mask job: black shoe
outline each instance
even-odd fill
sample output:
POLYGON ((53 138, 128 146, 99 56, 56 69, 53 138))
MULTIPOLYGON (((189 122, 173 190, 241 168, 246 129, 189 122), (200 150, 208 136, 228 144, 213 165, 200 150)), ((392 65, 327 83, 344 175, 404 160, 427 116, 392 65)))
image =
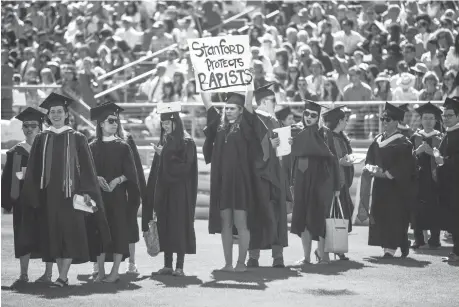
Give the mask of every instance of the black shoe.
POLYGON ((341 260, 346 261, 351 260, 344 254, 334 254, 341 260))
POLYGON ((278 258, 273 261, 272 267, 275 268, 285 268, 285 264, 284 263, 283 258, 278 258))
POLYGON ((401 251, 402 253, 401 258, 406 258, 409 254, 411 243, 411 242, 409 239, 406 244, 404 245, 406 246, 401 247, 401 251))
POLYGON ((259 266, 259 261, 256 259, 249 258, 249 260, 247 262, 247 267, 256 268, 260 267, 259 266))
POLYGON ((431 241, 429 240, 428 244, 430 249, 439 249, 441 247, 441 243, 437 241, 431 241))
POLYGON ((391 259, 395 257, 393 255, 389 253, 385 253, 383 257, 383 258, 387 259, 391 259))
POLYGON ((411 248, 415 250, 425 246, 426 244, 424 242, 420 243, 415 241, 414 244, 411 245, 411 248))

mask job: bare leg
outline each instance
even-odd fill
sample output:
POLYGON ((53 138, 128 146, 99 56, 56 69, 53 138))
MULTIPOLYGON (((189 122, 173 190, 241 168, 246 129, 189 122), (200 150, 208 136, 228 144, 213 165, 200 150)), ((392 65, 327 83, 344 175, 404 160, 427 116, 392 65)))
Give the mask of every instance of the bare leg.
POLYGON ((60 274, 62 270, 63 262, 61 258, 57 258, 59 259, 56 259, 56 263, 58 268, 58 273, 60 274))
POLYGON ((94 280, 94 282, 101 282, 105 277, 105 253, 101 253, 97 258, 98 271, 97 276, 94 280))
POLYGON ((250 240, 250 233, 247 226, 247 212, 243 210, 234 210, 234 223, 237 229, 239 237, 239 251, 238 262, 236 268, 242 269, 246 270, 245 263, 249 246, 250 240))
POLYGON ((129 261, 130 264, 134 264, 135 266, 135 251, 136 251, 135 247, 135 243, 130 243, 129 246, 129 254, 130 252, 129 261))
POLYGON ((319 237, 318 250, 319 256, 320 254, 321 261, 319 261, 325 263, 330 262, 329 253, 325 253, 324 248, 325 250, 325 238, 319 237))
POLYGON ((109 276, 103 281, 106 282, 110 282, 108 283, 116 282, 119 278, 119 269, 122 259, 123 256, 124 255, 115 253, 113 256, 114 260, 113 266, 109 276))
POLYGON ((59 272, 59 278, 64 281, 67 281, 68 279, 68 272, 70 268, 72 261, 72 259, 70 258, 61 258, 61 269, 59 272))
POLYGON ((20 259, 20 276, 28 276, 28 269, 30 257, 30 254, 26 254, 28 255, 21 256, 20 259))
POLYGON ((233 215, 231 209, 220 210, 222 228, 221 235, 222 242, 225 261, 225 269, 232 269, 232 259, 233 237, 232 231, 233 223, 233 215))
POLYGON ((304 253, 304 260, 300 261, 302 262, 305 263, 309 263, 311 262, 310 253, 311 255, 312 243, 312 239, 310 234, 308 230, 305 228, 304 232, 301 235, 302 244, 304 253))

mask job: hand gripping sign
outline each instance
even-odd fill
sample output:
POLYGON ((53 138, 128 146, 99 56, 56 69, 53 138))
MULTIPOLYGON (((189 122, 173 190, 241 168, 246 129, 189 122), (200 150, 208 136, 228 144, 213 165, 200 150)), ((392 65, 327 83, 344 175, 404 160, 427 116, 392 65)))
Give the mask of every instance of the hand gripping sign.
POLYGON ((187 39, 190 50, 190 54, 194 69, 197 88, 197 92, 244 92, 248 90, 253 90, 253 75, 251 67, 251 55, 249 43, 249 37, 245 35, 237 35, 233 36, 228 36, 210 37, 195 39, 187 39))

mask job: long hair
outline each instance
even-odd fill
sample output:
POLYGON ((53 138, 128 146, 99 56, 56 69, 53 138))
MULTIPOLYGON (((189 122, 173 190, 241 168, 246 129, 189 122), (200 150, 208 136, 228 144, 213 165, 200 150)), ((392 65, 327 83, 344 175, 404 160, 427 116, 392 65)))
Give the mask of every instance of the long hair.
MULTIPOLYGON (((178 141, 182 144, 185 139, 190 138, 190 136, 187 131, 185 131, 183 123, 178 112, 177 112, 175 113, 174 114, 174 119, 172 120, 173 126, 173 130, 170 134, 174 139, 178 141)), ((164 146, 164 141, 165 131, 161 123, 160 144, 164 146)))
POLYGON ((339 95, 341 94, 336 82, 333 78, 327 78, 327 81, 325 82, 329 82, 332 86, 331 93, 328 93, 328 91, 325 87, 324 92, 324 97, 328 97, 330 94, 332 98, 332 102, 338 101, 337 100, 339 95))
MULTIPOLYGON (((103 140, 103 133, 102 129, 101 124, 102 123, 107 119, 108 115, 105 118, 97 120, 96 133, 96 140, 102 142, 103 140)), ((125 138, 125 134, 120 121, 119 116, 116 121, 118 125, 117 126, 117 130, 114 135, 124 140, 125 138)))
MULTIPOLYGON (((230 124, 227 118, 224 110, 223 110, 219 127, 218 126, 218 131, 227 130, 230 124)), ((243 108, 242 107, 238 105, 237 108, 239 109, 240 113, 239 117, 237 118, 235 122, 231 127, 231 131, 229 131, 230 133, 233 132, 237 131, 239 129, 239 125, 242 117, 243 108)))

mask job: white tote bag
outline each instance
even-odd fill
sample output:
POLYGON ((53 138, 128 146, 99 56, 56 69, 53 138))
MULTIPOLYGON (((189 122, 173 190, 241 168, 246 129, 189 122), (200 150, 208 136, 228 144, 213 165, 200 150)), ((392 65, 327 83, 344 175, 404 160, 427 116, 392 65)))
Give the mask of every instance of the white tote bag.
POLYGON ((152 257, 154 257, 158 255, 160 251, 159 234, 158 234, 156 213, 153 214, 153 218, 149 223, 149 228, 148 232, 144 235, 144 239, 146 244, 147 249, 147 253, 152 257))
POLYGON ((338 197, 334 197, 334 200, 331 207, 329 218, 326 219, 325 249, 325 252, 330 253, 335 253, 340 254, 348 252, 348 225, 349 221, 344 218, 343 212, 340 201, 338 197), (334 213, 335 212, 334 208, 337 204, 342 217, 336 217, 334 213))

